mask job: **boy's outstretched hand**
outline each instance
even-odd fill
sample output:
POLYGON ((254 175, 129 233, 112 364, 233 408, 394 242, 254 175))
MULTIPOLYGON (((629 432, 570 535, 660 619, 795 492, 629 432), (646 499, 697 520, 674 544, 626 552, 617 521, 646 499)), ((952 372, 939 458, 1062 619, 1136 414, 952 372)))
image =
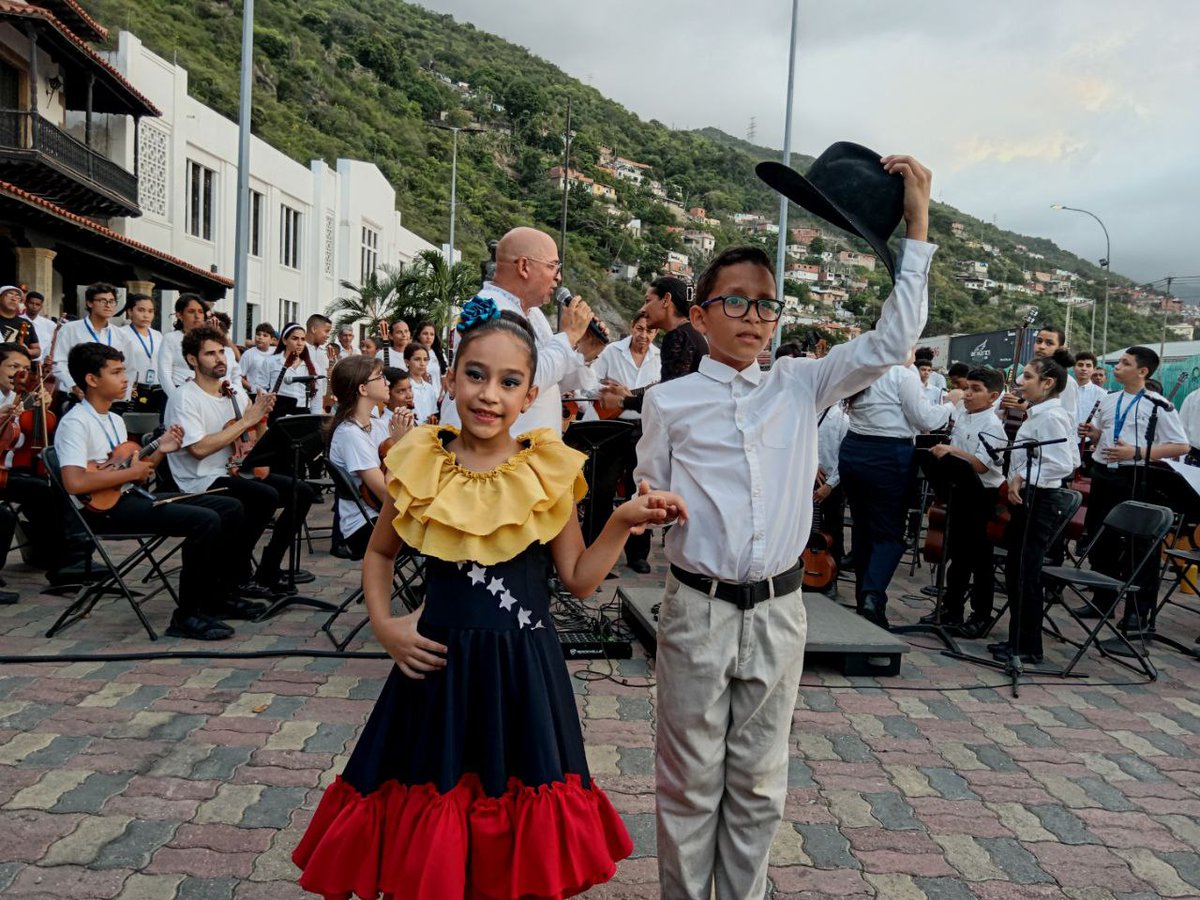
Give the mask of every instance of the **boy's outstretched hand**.
POLYGON ((932 173, 914 158, 906 155, 890 155, 882 158, 881 162, 888 174, 899 174, 903 177, 905 186, 904 201, 904 217, 907 224, 906 238, 923 241, 928 240, 929 207, 931 192, 932 173))
POLYGON ((687 521, 687 511, 686 504, 680 496, 674 493, 665 491, 652 491, 644 479, 639 485, 637 495, 616 509, 614 515, 620 517, 620 521, 629 528, 630 534, 641 534, 649 526, 669 524, 675 522, 681 524, 687 521))

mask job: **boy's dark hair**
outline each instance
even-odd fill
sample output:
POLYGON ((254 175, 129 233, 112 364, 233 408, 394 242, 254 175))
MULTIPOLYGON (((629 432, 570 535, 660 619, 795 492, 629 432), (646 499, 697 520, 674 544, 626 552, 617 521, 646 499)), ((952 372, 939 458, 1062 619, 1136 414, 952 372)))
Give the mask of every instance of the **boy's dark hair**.
POLYGON ((1050 394, 1051 398, 1056 397, 1065 389, 1067 381, 1067 371, 1073 364, 1073 357, 1064 348, 1059 348, 1049 357, 1035 357, 1029 361, 1029 365, 1033 367, 1039 378, 1050 378, 1054 380, 1055 385, 1050 394))
POLYGON ((1144 346, 1137 345, 1127 348, 1125 352, 1133 357, 1138 367, 1147 369, 1147 379, 1156 372, 1160 362, 1159 355, 1149 348, 1144 346))
POLYGON ((1037 330, 1039 332, 1047 332, 1054 333, 1057 337, 1059 347, 1065 347, 1066 343, 1066 338, 1065 331, 1061 328, 1055 325, 1048 323, 1042 323, 1037 330))
POLYGON ((687 317, 690 304, 687 284, 681 279, 671 276, 661 276, 653 281, 650 286, 651 290, 660 298, 666 298, 669 294, 677 316, 687 317))
POLYGON ((218 311, 212 314, 213 320, 220 323, 226 333, 228 332, 232 325, 232 319, 228 313, 222 311, 218 311))
MULTIPOLYGON (((1004 387, 1004 377, 1002 373, 990 367, 982 366, 966 371, 965 376, 968 381, 978 381, 983 384, 989 393, 993 392, 1000 393, 1004 387)), ((966 368, 965 364, 955 364, 962 365, 966 368)))
POLYGON ((24 345, 13 342, 4 342, 0 344, 0 363, 3 363, 12 353, 19 353, 32 361, 29 351, 24 345))
POLYGON ((225 334, 218 328, 211 325, 204 325, 185 333, 181 346, 181 351, 189 366, 194 369, 194 365, 188 360, 189 356, 199 357, 203 343, 207 341, 213 341, 225 347, 225 334))
POLYGON ((503 310, 498 317, 478 321, 459 332, 459 342, 455 350, 454 363, 456 370, 466 350, 475 340, 484 335, 496 331, 501 331, 514 335, 525 347, 529 355, 531 386, 537 369, 537 351, 533 331, 526 319, 509 310, 503 310))
POLYGON ((709 298, 719 274, 724 268, 741 263, 749 263, 766 269, 774 279, 774 267, 767 253, 759 247, 744 245, 728 248, 720 253, 706 266, 696 283, 694 298, 694 303, 702 303, 709 298))
POLYGON ((314 313, 307 318, 305 325, 306 330, 310 330, 318 325, 328 324, 332 325, 332 320, 326 315, 319 313, 314 313))
POLYGON ((27 301, 32 298, 39 299, 45 301, 45 295, 38 291, 34 290, 26 293, 25 297, 27 301))
POLYGON ((913 364, 919 367, 924 366, 933 367, 933 358, 930 356, 916 356, 913 364))
POLYGON ((1094 364, 1098 361, 1094 353, 1085 350, 1075 354, 1075 360, 1077 363, 1081 361, 1090 361, 1094 364))
POLYGON ((268 322, 262 322, 255 326, 254 332, 256 335, 261 333, 269 335, 272 338, 276 337, 276 332, 273 326, 268 322))
POLYGON ((383 369, 382 373, 386 380, 390 390, 398 381, 409 380, 410 376, 409 372, 404 368, 390 366, 383 369))
POLYGON ((955 362, 948 367, 947 374, 948 379, 965 377, 970 378, 971 367, 967 363, 961 362, 955 362))
POLYGON ((68 356, 67 367, 70 375, 80 389, 86 391, 86 376, 90 374, 98 376, 108 361, 124 362, 124 357, 121 352, 105 344, 94 342, 88 342, 73 346, 68 356))
POLYGON ((87 287, 85 291, 85 303, 91 303, 98 295, 107 293, 112 295, 115 298, 117 294, 116 288, 111 284, 104 282, 97 282, 87 287))

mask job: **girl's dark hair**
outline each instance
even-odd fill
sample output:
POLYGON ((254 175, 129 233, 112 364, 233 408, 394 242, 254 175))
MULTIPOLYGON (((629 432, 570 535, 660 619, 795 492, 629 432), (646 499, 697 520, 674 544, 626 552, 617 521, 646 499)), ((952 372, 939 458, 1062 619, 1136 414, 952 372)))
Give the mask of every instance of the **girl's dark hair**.
POLYGON ((456 369, 468 346, 478 338, 489 333, 500 331, 511 334, 524 345, 529 355, 531 384, 537 368, 537 351, 533 331, 529 324, 524 318, 509 310, 503 310, 498 317, 481 320, 474 322, 459 332, 459 341, 455 351, 455 365, 456 369))
POLYGON ((1068 369, 1073 366, 1073 357, 1064 348, 1060 348, 1048 357, 1035 357, 1029 361, 1029 365, 1033 367, 1039 379, 1049 378, 1054 380, 1054 386, 1050 393, 1051 398, 1059 396, 1066 387, 1068 369))
POLYGON ((329 384, 337 402, 336 412, 324 426, 324 433, 327 458, 333 436, 337 428, 354 413, 358 398, 358 388, 364 384, 383 368, 382 361, 360 355, 346 357, 338 361, 329 373, 329 384))
POLYGON ((410 361, 412 356, 417 352, 425 351, 428 358, 429 354, 429 348, 422 344, 414 340, 409 343, 406 347, 403 354, 406 363, 410 361))
POLYGON ((441 371, 446 371, 446 361, 440 336, 434 323, 430 321, 423 321, 419 323, 414 336, 419 336, 424 329, 428 327, 434 328, 434 339, 430 348, 431 354, 437 361, 441 371))
MULTIPOLYGON (((190 303, 194 301, 200 304, 206 313, 210 308, 207 302, 203 298, 196 294, 192 293, 184 293, 179 296, 174 305, 174 310, 177 316, 186 310, 190 303)), ((174 324, 174 330, 183 330, 182 321, 177 318, 174 324)))
POLYGON ((661 276, 653 281, 650 286, 652 291, 661 299, 670 296, 676 315, 682 317, 687 317, 690 304, 687 284, 681 279, 671 276, 661 276))
POLYGON ((774 267, 766 252, 757 247, 745 245, 728 248, 720 253, 706 266, 695 285, 694 302, 699 303, 709 299, 720 271, 727 267, 742 263, 750 263, 766 269, 774 279, 774 267))
POLYGON ((150 300, 153 305, 154 299, 151 295, 143 293, 129 293, 125 304, 118 314, 123 316, 127 315, 130 310, 140 302, 144 300, 150 300))

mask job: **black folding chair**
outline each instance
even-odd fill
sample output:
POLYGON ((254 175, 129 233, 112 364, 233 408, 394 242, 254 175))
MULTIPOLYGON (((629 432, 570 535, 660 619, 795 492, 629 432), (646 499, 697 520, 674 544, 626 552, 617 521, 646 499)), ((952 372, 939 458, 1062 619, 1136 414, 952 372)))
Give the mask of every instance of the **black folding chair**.
POLYGON ((1074 566, 1049 567, 1043 568, 1043 578, 1050 583, 1057 583, 1070 590, 1097 615, 1096 623, 1090 627, 1064 601, 1063 606, 1080 627, 1088 633, 1082 642, 1062 638, 1079 649, 1061 674, 1069 674, 1090 646, 1095 644, 1103 655, 1134 671, 1139 668, 1152 680, 1157 679, 1157 670, 1149 660, 1144 636, 1138 632, 1138 648, 1106 617, 1107 610, 1097 606, 1092 599, 1095 591, 1110 591, 1116 595, 1112 608, 1117 608, 1127 596, 1138 589, 1136 579, 1147 565, 1157 566, 1157 556, 1162 542, 1172 525, 1175 514, 1167 507, 1130 500, 1122 502, 1111 510, 1074 566), (1082 564, 1090 558, 1101 537, 1111 531, 1126 542, 1130 564, 1129 576, 1123 581, 1090 569, 1083 569, 1082 564), (1109 651, 1097 639, 1101 630, 1107 628, 1126 651, 1119 656, 1109 651), (1137 661, 1137 668, 1120 657, 1127 656, 1137 661))
POLYGON ((159 593, 157 589, 145 595, 132 591, 124 579, 140 564, 146 562, 178 607, 179 598, 162 569, 161 562, 154 554, 167 540, 166 536, 149 533, 121 534, 108 534, 94 530, 81 510, 67 493, 63 484, 58 457, 54 448, 45 448, 42 457, 53 490, 67 500, 66 504, 95 548, 106 570, 97 581, 80 587, 73 600, 47 632, 47 637, 51 637, 88 615, 100 600, 106 595, 116 594, 125 598, 143 626, 151 640, 157 640, 157 634, 141 608, 142 604, 159 593), (106 548, 106 543, 126 542, 134 541, 138 547, 122 559, 115 561, 106 548))
MULTIPOLYGON (((424 559, 404 546, 396 560, 393 573, 393 599, 398 599, 411 612, 420 606, 424 587, 424 559)), ((335 500, 344 499, 354 503, 363 517, 369 522, 374 520, 376 513, 369 508, 356 488, 348 471, 326 459, 325 466, 333 483, 335 500)), ((321 627, 339 652, 343 651, 360 631, 369 623, 369 617, 364 616, 346 636, 339 641, 332 632, 333 623, 353 604, 363 602, 364 594, 360 581, 359 586, 347 596, 321 627)), ((334 528, 334 555, 351 560, 361 560, 361 555, 338 551, 337 532, 334 528)))

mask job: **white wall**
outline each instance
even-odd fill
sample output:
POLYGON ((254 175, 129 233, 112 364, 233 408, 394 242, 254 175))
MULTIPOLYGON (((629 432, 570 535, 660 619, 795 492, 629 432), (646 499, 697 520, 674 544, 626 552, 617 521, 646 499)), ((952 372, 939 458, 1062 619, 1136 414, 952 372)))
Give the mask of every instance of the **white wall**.
MULTIPOLYGON (((394 189, 373 163, 340 159, 335 170, 319 159, 306 167, 254 136, 250 156, 250 187, 263 195, 260 256, 249 257, 247 300, 255 309, 254 321, 269 320, 278 327, 280 299, 297 302, 299 320, 324 309, 341 293, 340 280, 361 282, 361 228, 365 222, 380 232, 379 263, 393 265, 410 261, 417 251, 436 247, 401 226, 394 189), (285 204, 301 213, 300 268, 294 269, 281 263, 281 207, 285 204), (327 223, 332 223, 332 241, 328 240, 327 223)), ((114 229, 193 264, 233 277, 235 256, 238 125, 188 95, 188 72, 151 52, 132 34, 123 30, 109 61, 162 111, 162 118, 141 121, 141 217, 113 221, 114 229), (212 241, 187 234, 188 161, 198 162, 216 173, 212 241)), ((133 171, 133 121, 123 123, 125 134, 114 136, 114 149, 124 152, 124 164, 133 171)), ((232 312, 232 290, 216 307, 232 312)), ((164 294, 164 308, 175 299, 164 294)))

